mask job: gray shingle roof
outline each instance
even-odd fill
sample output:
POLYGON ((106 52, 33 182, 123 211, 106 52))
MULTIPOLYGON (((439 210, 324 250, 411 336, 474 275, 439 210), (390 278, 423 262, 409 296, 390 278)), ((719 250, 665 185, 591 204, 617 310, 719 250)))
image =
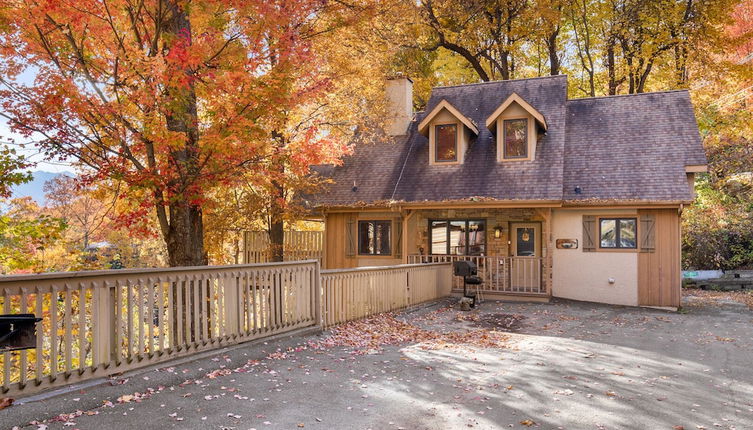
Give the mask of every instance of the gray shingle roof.
POLYGON ((428 139, 415 130, 426 113, 418 113, 406 135, 391 140, 359 145, 353 155, 346 157, 342 166, 316 169, 334 181, 323 191, 307 199, 316 206, 345 206, 400 201, 409 202, 461 200, 476 198, 505 201, 518 200, 560 201, 589 200, 638 200, 687 201, 691 199, 683 166, 707 164, 687 91, 677 91, 636 95, 567 100, 567 76, 548 77, 434 88, 425 112, 429 112, 442 100, 446 100, 479 126, 479 135, 472 137, 463 165, 429 165, 428 139), (497 163, 494 135, 484 126, 486 118, 514 91, 545 116, 549 131, 538 138, 535 161, 497 163), (575 185, 582 187, 582 194, 574 194, 575 185))
POLYGON ((692 199, 685 172, 685 165, 704 165, 706 160, 688 91, 671 91, 667 92, 570 100, 567 104, 567 125, 564 180, 564 200, 601 200, 688 201, 692 199), (582 194, 575 194, 575 186, 581 187, 582 194))

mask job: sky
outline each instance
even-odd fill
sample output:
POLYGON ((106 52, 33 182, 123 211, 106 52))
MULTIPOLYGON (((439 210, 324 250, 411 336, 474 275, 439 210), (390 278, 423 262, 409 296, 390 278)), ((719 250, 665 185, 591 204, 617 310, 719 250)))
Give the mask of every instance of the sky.
MULTIPOLYGON (((16 145, 8 145, 16 149, 17 153, 24 155, 29 160, 36 164, 30 169, 33 171, 44 171, 57 173, 60 172, 74 172, 73 167, 67 163, 60 163, 45 161, 43 156, 35 145, 26 145, 26 148, 21 148, 19 143, 29 142, 30 139, 21 136, 12 132, 5 118, 0 117, 0 143, 6 143, 12 139, 16 141, 16 145)), ((33 84, 36 75, 39 69, 33 65, 28 65, 25 69, 16 79, 17 82, 23 84, 33 84)))
POLYGON ((0 118, 0 142, 6 143, 11 139, 15 139, 16 145, 8 145, 16 149, 17 153, 23 155, 29 160, 36 164, 30 169, 33 171, 44 171, 57 173, 60 172, 74 172, 73 167, 68 163, 64 163, 45 161, 43 156, 34 144, 28 145, 23 149, 18 143, 27 142, 30 140, 12 132, 4 119, 0 118))

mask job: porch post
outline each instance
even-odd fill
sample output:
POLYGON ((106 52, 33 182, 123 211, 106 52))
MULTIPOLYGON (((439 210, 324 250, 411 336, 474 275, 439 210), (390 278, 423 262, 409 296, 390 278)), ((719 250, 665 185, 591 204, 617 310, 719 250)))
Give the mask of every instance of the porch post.
POLYGON ((547 208, 544 218, 545 218, 543 235, 546 245, 546 253, 543 262, 544 285, 546 294, 551 297, 552 293, 552 286, 553 250, 554 246, 553 241, 553 237, 551 225, 552 217, 552 208, 547 208))

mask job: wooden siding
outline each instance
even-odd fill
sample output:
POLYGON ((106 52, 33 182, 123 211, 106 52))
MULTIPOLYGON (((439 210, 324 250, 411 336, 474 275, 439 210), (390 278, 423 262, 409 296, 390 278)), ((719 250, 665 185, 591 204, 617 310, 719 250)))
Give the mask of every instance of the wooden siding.
POLYGON ((655 219, 654 237, 655 248, 653 252, 640 252, 638 259, 638 304, 642 306, 675 307, 680 307, 681 283, 680 218, 677 209, 657 209, 653 210, 639 210, 639 216, 646 216, 653 215, 655 219))
POLYGON ((349 222, 355 222, 356 218, 355 214, 351 213, 331 213, 326 215, 325 220, 324 260, 323 268, 327 269, 331 269, 352 268, 357 266, 357 261, 355 256, 347 256, 347 242, 347 230, 349 222))

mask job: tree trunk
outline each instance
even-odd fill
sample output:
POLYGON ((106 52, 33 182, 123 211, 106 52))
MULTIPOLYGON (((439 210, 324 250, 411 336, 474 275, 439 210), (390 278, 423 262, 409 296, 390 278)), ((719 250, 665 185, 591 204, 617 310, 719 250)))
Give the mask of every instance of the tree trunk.
POLYGON ((281 202, 285 199, 284 188, 278 181, 273 181, 274 192, 270 204, 269 229, 270 257, 272 262, 279 262, 284 261, 284 210, 281 206, 281 202))
POLYGON ((618 83, 616 76, 616 72, 615 49, 616 41, 612 35, 610 35, 607 42, 606 53, 606 63, 608 74, 608 95, 616 95, 617 91, 618 83))
POLYGON ((204 248, 202 208, 185 203, 172 205, 169 207, 170 219, 170 225, 167 233, 165 237, 168 253, 168 259, 169 265, 173 267, 182 266, 193 266, 208 265, 208 260, 204 248))
POLYGON ((550 67, 550 75, 554 76, 560 74, 560 60, 558 56, 557 45, 557 40, 560 28, 558 27, 550 33, 546 41, 548 52, 550 67))
MULTIPOLYGON (((199 180, 201 173, 198 167, 199 141, 197 106, 197 98, 193 79, 187 79, 185 84, 178 84, 166 88, 167 95, 172 102, 166 114, 166 126, 169 131, 182 134, 186 137, 183 147, 172 152, 172 161, 170 167, 181 173, 181 183, 171 184, 176 190, 169 204, 169 220, 160 219, 167 247, 170 266, 185 266, 206 265, 208 262, 204 247, 202 207, 191 202, 187 190, 195 181, 199 180)), ((170 12, 165 26, 166 40, 170 40, 174 45, 182 43, 191 44, 192 33, 188 13, 175 1, 167 1, 166 7, 170 12)), ((190 78, 195 73, 187 65, 183 71, 190 78)), ((158 216, 165 218, 164 207, 161 214, 158 207, 158 216)))

